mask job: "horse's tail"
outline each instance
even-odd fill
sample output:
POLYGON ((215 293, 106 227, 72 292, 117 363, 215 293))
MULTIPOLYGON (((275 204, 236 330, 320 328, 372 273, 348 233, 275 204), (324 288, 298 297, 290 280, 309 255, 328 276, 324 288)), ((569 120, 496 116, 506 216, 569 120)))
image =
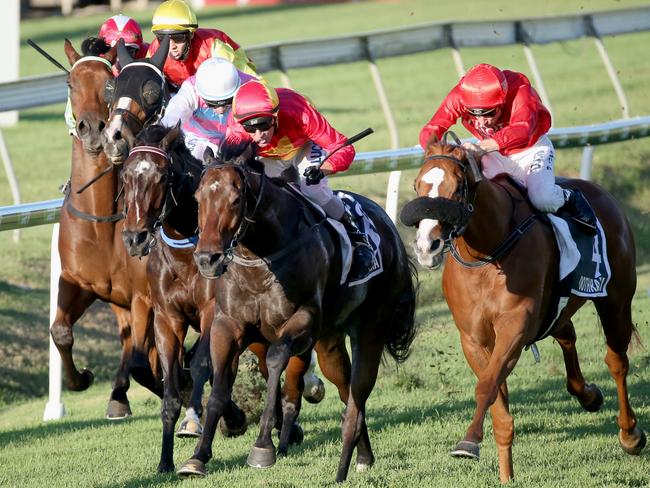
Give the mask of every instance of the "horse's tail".
POLYGON ((408 274, 405 278, 405 286, 403 291, 393 312, 385 345, 385 350, 399 363, 404 362, 408 357, 410 353, 410 347, 417 333, 417 329, 415 319, 415 313, 417 294, 419 284, 418 280, 417 269, 413 262, 406 256, 408 274))

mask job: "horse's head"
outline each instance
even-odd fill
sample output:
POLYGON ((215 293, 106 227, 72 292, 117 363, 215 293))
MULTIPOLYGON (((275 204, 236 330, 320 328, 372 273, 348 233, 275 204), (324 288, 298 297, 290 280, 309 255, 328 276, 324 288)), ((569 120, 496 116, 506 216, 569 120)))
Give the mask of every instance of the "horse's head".
POLYGON ((170 129, 154 124, 142 131, 134 142, 134 146, 124 164, 122 175, 124 185, 125 205, 125 218, 122 236, 125 245, 130 255, 142 257, 148 254, 155 241, 155 230, 162 222, 174 204, 174 197, 172 189, 176 180, 183 176, 175 172, 171 154, 175 144, 183 144, 179 126, 170 129))
POLYGON ((151 59, 134 60, 129 53, 124 44, 123 40, 118 41, 117 46, 118 59, 122 69, 116 78, 106 83, 105 92, 110 109, 110 115, 107 126, 102 133, 102 138, 105 152, 114 164, 121 164, 127 157, 137 134, 147 125, 157 122, 163 110, 167 96, 166 84, 162 69, 169 49, 169 37, 166 35, 159 48, 151 59))
POLYGON ((425 153, 424 162, 415 180, 414 187, 418 197, 406 204, 401 211, 400 218, 405 225, 417 227, 416 240, 413 248, 421 265, 430 268, 437 267, 442 262, 443 252, 452 239, 462 235, 467 225, 473 209, 469 196, 474 185, 480 178, 479 168, 471 169, 472 164, 462 146, 448 144, 434 140, 429 143, 425 153))
POLYGON ((91 38, 85 40, 82 46, 82 55, 77 52, 67 38, 64 43, 64 51, 72 67, 68 76, 67 84, 69 88, 70 108, 66 116, 73 118, 76 135, 82 143, 85 151, 94 156, 98 155, 102 150, 101 132, 105 128, 108 115, 108 107, 104 97, 104 85, 113 78, 111 67, 116 55, 116 50, 109 47, 101 40, 91 38))
POLYGON ((208 278, 216 278, 223 273, 235 247, 253 218, 259 202, 260 190, 253 208, 247 208, 247 196, 250 192, 249 179, 251 170, 247 163, 253 156, 252 146, 246 146, 241 154, 233 159, 226 155, 216 158, 208 147, 204 156, 205 168, 198 188, 195 194, 199 209, 198 215, 199 237, 194 257, 202 275, 208 278))

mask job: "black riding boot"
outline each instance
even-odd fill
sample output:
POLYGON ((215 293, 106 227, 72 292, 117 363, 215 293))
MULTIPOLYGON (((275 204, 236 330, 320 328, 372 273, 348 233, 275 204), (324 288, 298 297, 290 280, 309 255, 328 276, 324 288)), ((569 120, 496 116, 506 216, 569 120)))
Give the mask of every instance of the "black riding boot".
POLYGON ((592 208, 580 190, 576 189, 564 189, 565 203, 557 212, 559 216, 571 219, 578 223, 581 230, 588 235, 596 235, 597 231, 596 222, 596 218, 592 208))
POLYGON ((340 221, 344 226, 350 239, 353 249, 353 253, 351 269, 349 275, 348 282, 354 282, 366 276, 371 271, 375 264, 374 252, 365 233, 360 230, 353 218, 346 210, 340 221))

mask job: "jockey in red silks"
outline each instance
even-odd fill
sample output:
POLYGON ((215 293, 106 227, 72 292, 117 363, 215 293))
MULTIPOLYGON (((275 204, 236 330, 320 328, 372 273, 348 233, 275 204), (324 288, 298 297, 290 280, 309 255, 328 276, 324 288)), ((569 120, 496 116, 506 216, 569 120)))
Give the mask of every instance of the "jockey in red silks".
POLYGON ((540 211, 554 213, 560 209, 579 223, 586 233, 595 234, 596 226, 593 212, 580 191, 576 189, 563 189, 555 184, 554 168, 555 150, 547 134, 551 126, 551 116, 526 76, 518 72, 499 69, 489 64, 480 64, 471 68, 446 97, 431 119, 420 132, 419 140, 424 149, 433 135, 439 139, 460 118, 463 125, 479 140, 478 144, 464 143, 465 148, 476 151, 481 160, 484 176, 491 178, 503 173, 508 174, 528 189, 528 195, 532 205, 540 211))
MULTIPOLYGON (((126 47, 130 54, 134 59, 138 59, 146 57, 149 45, 143 41, 142 31, 139 24, 133 19, 124 15, 120 14, 112 17, 105 21, 100 28, 98 37, 104 40, 108 46, 112 48, 116 44, 119 39, 123 39, 126 47)), ((119 74, 120 68, 116 61, 114 65, 113 70, 115 77, 119 74)))
POLYGON ((264 164, 265 172, 269 177, 278 177, 285 170, 293 166, 298 169, 300 176, 300 189, 306 197, 321 207, 328 216, 342 223, 347 231, 354 248, 353 262, 349 279, 350 283, 366 276, 375 264, 374 254, 366 236, 359 228, 341 201, 330 189, 326 176, 349 169, 356 153, 352 145, 341 148, 320 167, 320 162, 328 154, 339 148, 347 141, 346 137, 332 127, 329 123, 311 104, 305 97, 290 89, 280 88, 275 90, 256 79, 242 85, 235 95, 226 140, 229 145, 251 140, 257 147, 257 158, 264 164))
POLYGON ((152 24, 152 31, 156 37, 149 47, 148 57, 157 51, 161 39, 166 35, 170 35, 170 44, 169 53, 164 65, 163 71, 172 91, 176 91, 185 80, 195 74, 202 62, 211 57, 221 57, 231 62, 242 72, 258 77, 253 64, 241 47, 225 33, 216 29, 199 28, 195 14, 189 5, 182 0, 166 0, 155 11, 152 24))
POLYGON ((165 114, 160 123, 169 127, 173 126, 180 120, 185 139, 185 144, 195 157, 202 160, 206 147, 211 147, 216 154, 226 134, 228 117, 230 113, 233 97, 240 84, 255 78, 252 76, 238 71, 233 64, 222 58, 214 57, 206 60, 199 66, 196 75, 191 76, 183 82, 179 90, 171 99, 165 110, 165 114))

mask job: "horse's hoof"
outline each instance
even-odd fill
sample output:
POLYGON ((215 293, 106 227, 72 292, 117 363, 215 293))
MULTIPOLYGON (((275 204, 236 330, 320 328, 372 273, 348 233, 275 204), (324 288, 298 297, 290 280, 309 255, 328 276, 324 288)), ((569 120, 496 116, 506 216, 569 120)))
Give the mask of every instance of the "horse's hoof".
POLYGON ((69 383, 68 386, 70 390, 75 391, 84 391, 88 389, 92 385, 94 381, 94 374, 90 370, 83 368, 79 373, 79 381, 75 383, 69 383))
POLYGON ((203 462, 197 459, 190 459, 184 463, 175 473, 179 476, 192 476, 205 477, 207 473, 205 466, 203 462))
POLYGON ((367 459, 363 459, 361 456, 357 456, 356 471, 358 472, 362 472, 366 471, 371 468, 374 464, 374 457, 371 457, 367 459))
POLYGON ((458 442, 454 450, 450 452, 450 455, 454 457, 466 458, 478 460, 480 456, 480 450, 478 444, 470 441, 463 441, 458 442))
POLYGON ((174 467, 173 463, 166 463, 160 462, 158 466, 157 471, 159 473, 167 473, 172 472, 174 471, 174 467))
POLYGON ((622 448, 627 454, 634 455, 639 455, 643 449, 646 445, 647 440, 645 432, 637 426, 635 426, 633 434, 631 437, 632 442, 628 442, 624 441, 623 430, 619 430, 619 442, 622 448))
POLYGON ((322 401, 325 395, 325 386, 322 380, 316 377, 317 381, 307 388, 307 384, 303 393, 303 397, 308 403, 316 404, 322 401))
MULTIPOLYGON (((289 436, 289 442, 288 440, 289 445, 298 445, 302 443, 304 439, 304 433, 302 428, 298 422, 294 422, 291 429, 289 436)), ((280 430, 277 430, 278 440, 281 434, 280 430)))
POLYGON ((106 414, 106 418, 109 420, 121 420, 131 416, 132 414, 128 400, 121 401, 113 399, 109 401, 106 414))
POLYGON ((595 389, 595 397, 589 402, 585 402, 579 401, 584 410, 591 412, 595 412, 599 411, 604 402, 604 398, 602 392, 598 386, 594 384, 588 384, 586 387, 589 389, 595 389))
POLYGON ((270 467, 274 465, 276 461, 276 454, 274 448, 260 448, 253 445, 247 459, 247 463, 250 467, 259 468, 266 468, 270 467))
POLYGON ((236 425, 232 426, 225 421, 223 417, 220 418, 218 424, 220 431, 224 437, 237 437, 242 435, 246 432, 247 428, 247 424, 245 415, 244 414, 243 421, 240 425, 236 425))
POLYGON ((175 435, 180 438, 197 438, 202 435, 203 429, 201 424, 195 420, 186 418, 181 423, 175 435))

